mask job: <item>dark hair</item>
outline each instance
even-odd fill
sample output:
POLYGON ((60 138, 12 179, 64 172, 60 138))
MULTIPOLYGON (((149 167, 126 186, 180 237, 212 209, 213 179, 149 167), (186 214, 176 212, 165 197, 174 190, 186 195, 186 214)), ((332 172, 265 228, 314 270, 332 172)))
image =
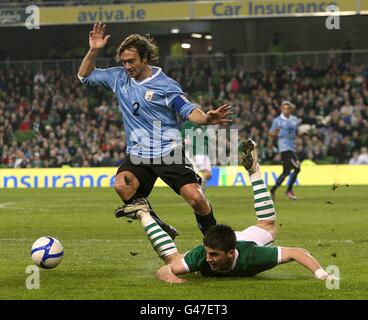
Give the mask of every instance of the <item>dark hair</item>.
POLYGON ((290 108, 295 109, 295 105, 291 102, 287 100, 283 101, 281 104, 281 106, 286 105, 288 105, 290 108))
POLYGON ((230 226, 222 224, 218 224, 211 228, 205 235, 203 242, 205 246, 210 248, 214 250, 220 250, 226 253, 231 250, 235 249, 236 243, 236 238, 235 233, 230 226))
POLYGON ((121 61, 121 54, 127 49, 135 48, 137 51, 142 61, 145 57, 148 63, 157 63, 159 57, 158 52, 158 48, 151 37, 148 35, 144 36, 137 34, 131 34, 120 44, 116 51, 115 59, 117 63, 121 61))

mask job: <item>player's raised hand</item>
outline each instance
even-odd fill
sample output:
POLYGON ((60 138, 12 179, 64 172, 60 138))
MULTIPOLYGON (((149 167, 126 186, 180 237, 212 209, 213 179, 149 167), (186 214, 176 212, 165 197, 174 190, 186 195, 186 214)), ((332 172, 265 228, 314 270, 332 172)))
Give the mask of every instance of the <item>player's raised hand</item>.
POLYGON ((106 25, 100 22, 94 24, 93 29, 89 34, 89 43, 90 49, 94 50, 98 49, 102 49, 106 44, 111 35, 105 35, 105 33, 106 25))
POLYGON ((230 106, 226 104, 215 110, 212 110, 206 113, 207 124, 212 124, 210 125, 229 123, 233 121, 227 117, 232 114, 233 114, 231 110, 230 112, 231 106, 230 106))

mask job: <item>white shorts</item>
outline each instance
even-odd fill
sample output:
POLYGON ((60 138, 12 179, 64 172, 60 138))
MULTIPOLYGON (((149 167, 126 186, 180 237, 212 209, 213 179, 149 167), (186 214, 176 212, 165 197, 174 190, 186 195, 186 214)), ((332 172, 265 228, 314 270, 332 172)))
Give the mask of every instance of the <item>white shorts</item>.
MULTIPOLYGON (((256 226, 252 226, 242 231, 235 231, 237 241, 250 241, 254 242, 259 246, 264 246, 271 245, 273 241, 273 237, 272 236, 269 232, 262 228, 260 228, 256 226)), ((281 247, 277 247, 278 254, 278 258, 277 260, 278 264, 280 264, 282 260, 282 256, 281 247)))
POLYGON ((269 232, 262 228, 260 228, 256 226, 251 226, 242 231, 235 231, 237 241, 251 241, 255 242, 258 246, 265 246, 270 244, 273 242, 273 238, 270 232, 269 232))
POLYGON ((211 172, 211 164, 210 159, 208 155, 199 154, 193 156, 193 165, 196 171, 202 171, 206 170, 211 172))

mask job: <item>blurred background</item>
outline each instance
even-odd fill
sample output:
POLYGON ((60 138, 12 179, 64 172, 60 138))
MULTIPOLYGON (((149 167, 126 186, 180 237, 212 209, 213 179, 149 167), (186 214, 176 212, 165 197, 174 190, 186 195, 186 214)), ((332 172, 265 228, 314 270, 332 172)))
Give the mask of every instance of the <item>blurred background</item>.
POLYGON ((274 141, 267 135, 272 121, 280 112, 280 102, 290 99, 296 106, 295 115, 302 119, 297 139, 297 153, 301 161, 326 164, 368 164, 368 92, 367 88, 368 66, 368 4, 364 1, 334 1, 342 14, 333 20, 326 11, 329 1, 284 0, 254 1, 149 1, 75 0, 69 1, 1 1, 0 8, 0 168, 79 167, 96 167, 117 166, 125 156, 126 145, 119 111, 114 95, 103 89, 82 86, 76 76, 81 61, 88 49, 88 34, 94 22, 101 21, 107 24, 107 32, 112 35, 98 62, 98 67, 104 68, 116 65, 113 59, 117 46, 130 33, 151 34, 160 48, 160 65, 167 74, 179 82, 190 99, 199 104, 206 110, 228 103, 234 107, 234 122, 227 127, 239 129, 240 137, 251 136, 261 145, 261 159, 264 164, 280 164, 281 160, 274 141), (27 13, 27 7, 33 4, 39 7, 39 16, 27 13), (39 28, 28 29, 25 24, 31 20, 36 23, 39 17, 39 28))

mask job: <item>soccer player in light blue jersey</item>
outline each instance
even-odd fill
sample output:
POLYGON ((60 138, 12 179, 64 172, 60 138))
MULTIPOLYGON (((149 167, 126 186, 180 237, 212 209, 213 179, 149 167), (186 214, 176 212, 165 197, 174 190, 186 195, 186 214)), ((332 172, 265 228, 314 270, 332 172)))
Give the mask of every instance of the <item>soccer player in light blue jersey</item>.
MULTIPOLYGON (((125 130, 127 142, 127 155, 117 172, 115 182, 115 190, 126 205, 132 203, 138 199, 148 197, 158 177, 159 177, 190 204, 194 211, 198 225, 203 234, 216 223, 211 206, 200 188, 199 179, 190 163, 185 157, 180 133, 177 120, 177 114, 183 118, 198 124, 220 124, 232 121, 226 118, 231 113, 229 105, 224 105, 215 110, 205 113, 199 108, 194 105, 185 97, 181 88, 177 82, 165 75, 161 68, 152 65, 158 60, 158 50, 152 39, 136 34, 129 35, 119 46, 116 53, 116 59, 123 65, 106 69, 95 69, 98 53, 106 44, 110 36, 105 34, 106 25, 98 23, 93 28, 89 35, 89 44, 90 48, 83 60, 78 72, 78 76, 82 83, 93 86, 100 86, 112 91, 116 95, 119 105, 125 130)), ((176 230, 159 219, 151 207, 151 215, 173 239, 177 234, 176 230)), ((120 217, 120 207, 115 212, 116 217, 120 217)))
POLYGON ((290 199, 295 200, 297 199, 293 191, 293 186, 300 171, 300 163, 297 157, 296 152, 295 141, 297 130, 300 120, 291 114, 295 107, 290 101, 284 101, 281 105, 281 114, 273 120, 269 135, 273 138, 278 138, 278 143, 279 153, 280 151, 283 164, 283 172, 278 178, 275 185, 271 189, 271 194, 274 200, 275 198, 275 193, 278 187, 280 187, 282 183, 292 170, 293 170, 287 189, 286 194, 290 199))

